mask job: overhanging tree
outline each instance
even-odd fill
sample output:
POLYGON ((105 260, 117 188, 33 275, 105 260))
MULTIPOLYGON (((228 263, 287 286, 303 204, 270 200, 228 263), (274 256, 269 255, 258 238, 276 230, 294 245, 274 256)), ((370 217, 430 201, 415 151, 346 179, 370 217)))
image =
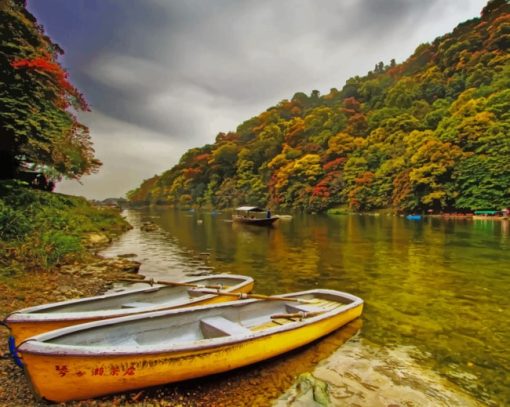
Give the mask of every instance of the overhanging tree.
POLYGON ((69 81, 68 74, 58 62, 58 56, 63 53, 62 49, 48 37, 33 15, 28 12, 24 0, 0 0, 0 179, 17 178, 23 169, 30 168, 49 174, 53 179, 69 178, 78 179, 82 176, 96 171, 102 163, 95 158, 88 128, 79 122, 76 115, 80 111, 88 111, 89 108, 83 96, 69 81))

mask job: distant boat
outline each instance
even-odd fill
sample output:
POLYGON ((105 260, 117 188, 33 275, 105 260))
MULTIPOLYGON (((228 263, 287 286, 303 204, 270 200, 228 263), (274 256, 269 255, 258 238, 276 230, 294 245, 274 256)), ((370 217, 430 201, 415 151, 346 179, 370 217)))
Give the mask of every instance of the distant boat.
POLYGON ((279 214, 277 215, 276 215, 279 219, 284 220, 292 220, 292 215, 284 214, 279 214))
POLYGON ((79 325, 54 331, 31 338, 20 345, 18 349, 23 358, 26 370, 35 391, 44 399, 56 402, 87 399, 104 395, 138 389, 201 377, 231 370, 267 359, 302 346, 330 333, 360 316, 363 308, 363 300, 352 295, 334 290, 316 289, 267 299, 251 299, 184 309, 163 311, 79 325))
POLYGON ((239 223, 262 226, 269 226, 271 225, 280 218, 277 216, 271 216, 271 211, 252 206, 243 206, 235 209, 235 213, 232 217, 232 221, 239 223))
POLYGON ((411 220, 420 220, 422 219, 422 215, 408 215, 407 214, 406 219, 411 220))
POLYGON ((87 322, 131 315, 160 310, 207 304, 212 302, 229 301, 228 297, 214 295, 214 293, 204 294, 195 290, 207 286, 213 286, 224 287, 224 291, 247 293, 252 290, 254 282, 252 278, 240 275, 220 274, 192 278, 176 283, 181 285, 157 285, 98 296, 71 300, 41 305, 23 309, 13 312, 6 318, 5 322, 11 331, 15 344, 19 344, 27 338, 48 331, 87 322))

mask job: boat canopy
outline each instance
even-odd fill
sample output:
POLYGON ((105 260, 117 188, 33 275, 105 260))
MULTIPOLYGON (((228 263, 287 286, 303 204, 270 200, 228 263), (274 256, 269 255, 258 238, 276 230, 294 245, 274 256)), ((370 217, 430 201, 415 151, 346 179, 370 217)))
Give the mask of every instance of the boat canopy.
POLYGON ((498 214, 498 211, 494 210, 477 210, 473 212, 475 213, 473 214, 478 215, 494 215, 498 214))
POLYGON ((236 211, 256 212, 265 212, 267 211, 258 207, 250 206, 244 206, 236 208, 236 211))

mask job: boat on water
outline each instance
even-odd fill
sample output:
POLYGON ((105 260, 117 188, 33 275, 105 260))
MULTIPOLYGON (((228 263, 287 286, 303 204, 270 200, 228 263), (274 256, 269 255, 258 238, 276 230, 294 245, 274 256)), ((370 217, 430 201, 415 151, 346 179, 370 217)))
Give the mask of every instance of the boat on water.
POLYGON ((73 326, 46 333, 26 340, 18 347, 25 364, 25 369, 36 393, 46 400, 57 402, 88 399, 99 396, 201 377, 230 370, 267 359, 307 344, 341 327, 361 315, 364 302, 359 298, 339 291, 323 289, 317 289, 264 299, 253 299, 142 314, 73 326))
POLYGON ((230 301, 230 297, 217 295, 212 292, 206 293, 199 291, 205 287, 216 287, 227 292, 236 293, 249 293, 253 289, 254 281, 251 277, 239 275, 219 274, 214 275, 195 277, 176 283, 149 285, 145 287, 97 296, 52 303, 27 308, 16 311, 7 316, 4 322, 10 330, 15 344, 19 344, 27 338, 48 331, 82 323, 161 310, 230 301))
POLYGON ((253 225, 264 226, 270 226, 280 218, 277 216, 272 216, 270 211, 253 206, 243 206, 235 209, 235 213, 232 215, 232 219, 234 222, 253 225))
POLYGON ((411 214, 406 216, 406 219, 411 220, 421 220, 423 216, 415 214, 411 214))

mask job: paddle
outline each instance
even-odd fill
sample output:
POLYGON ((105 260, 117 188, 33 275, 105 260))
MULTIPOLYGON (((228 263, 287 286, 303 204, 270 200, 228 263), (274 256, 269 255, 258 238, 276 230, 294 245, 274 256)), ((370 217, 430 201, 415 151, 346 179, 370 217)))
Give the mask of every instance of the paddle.
POLYGON ((198 288, 206 288, 218 290, 224 288, 228 288, 228 286, 218 285, 205 285, 192 283, 178 282, 163 281, 151 279, 149 280, 143 280, 131 279, 125 278, 127 279, 120 279, 119 281, 142 283, 150 284, 151 286, 155 284, 173 286, 182 286, 198 288))
POLYGON ((287 319, 298 318, 302 319, 310 317, 312 317, 323 314, 323 313, 327 311, 311 311, 307 312, 288 313, 284 314, 275 314, 270 316, 271 319, 276 319, 283 318, 287 319))
POLYGON ((200 292, 211 294, 215 294, 225 296, 229 296, 236 297, 240 299, 259 299, 273 301, 287 301, 303 303, 308 304, 313 304, 318 300, 311 300, 292 298, 288 297, 270 296, 258 294, 235 293, 217 290, 217 291, 196 290, 200 292))

